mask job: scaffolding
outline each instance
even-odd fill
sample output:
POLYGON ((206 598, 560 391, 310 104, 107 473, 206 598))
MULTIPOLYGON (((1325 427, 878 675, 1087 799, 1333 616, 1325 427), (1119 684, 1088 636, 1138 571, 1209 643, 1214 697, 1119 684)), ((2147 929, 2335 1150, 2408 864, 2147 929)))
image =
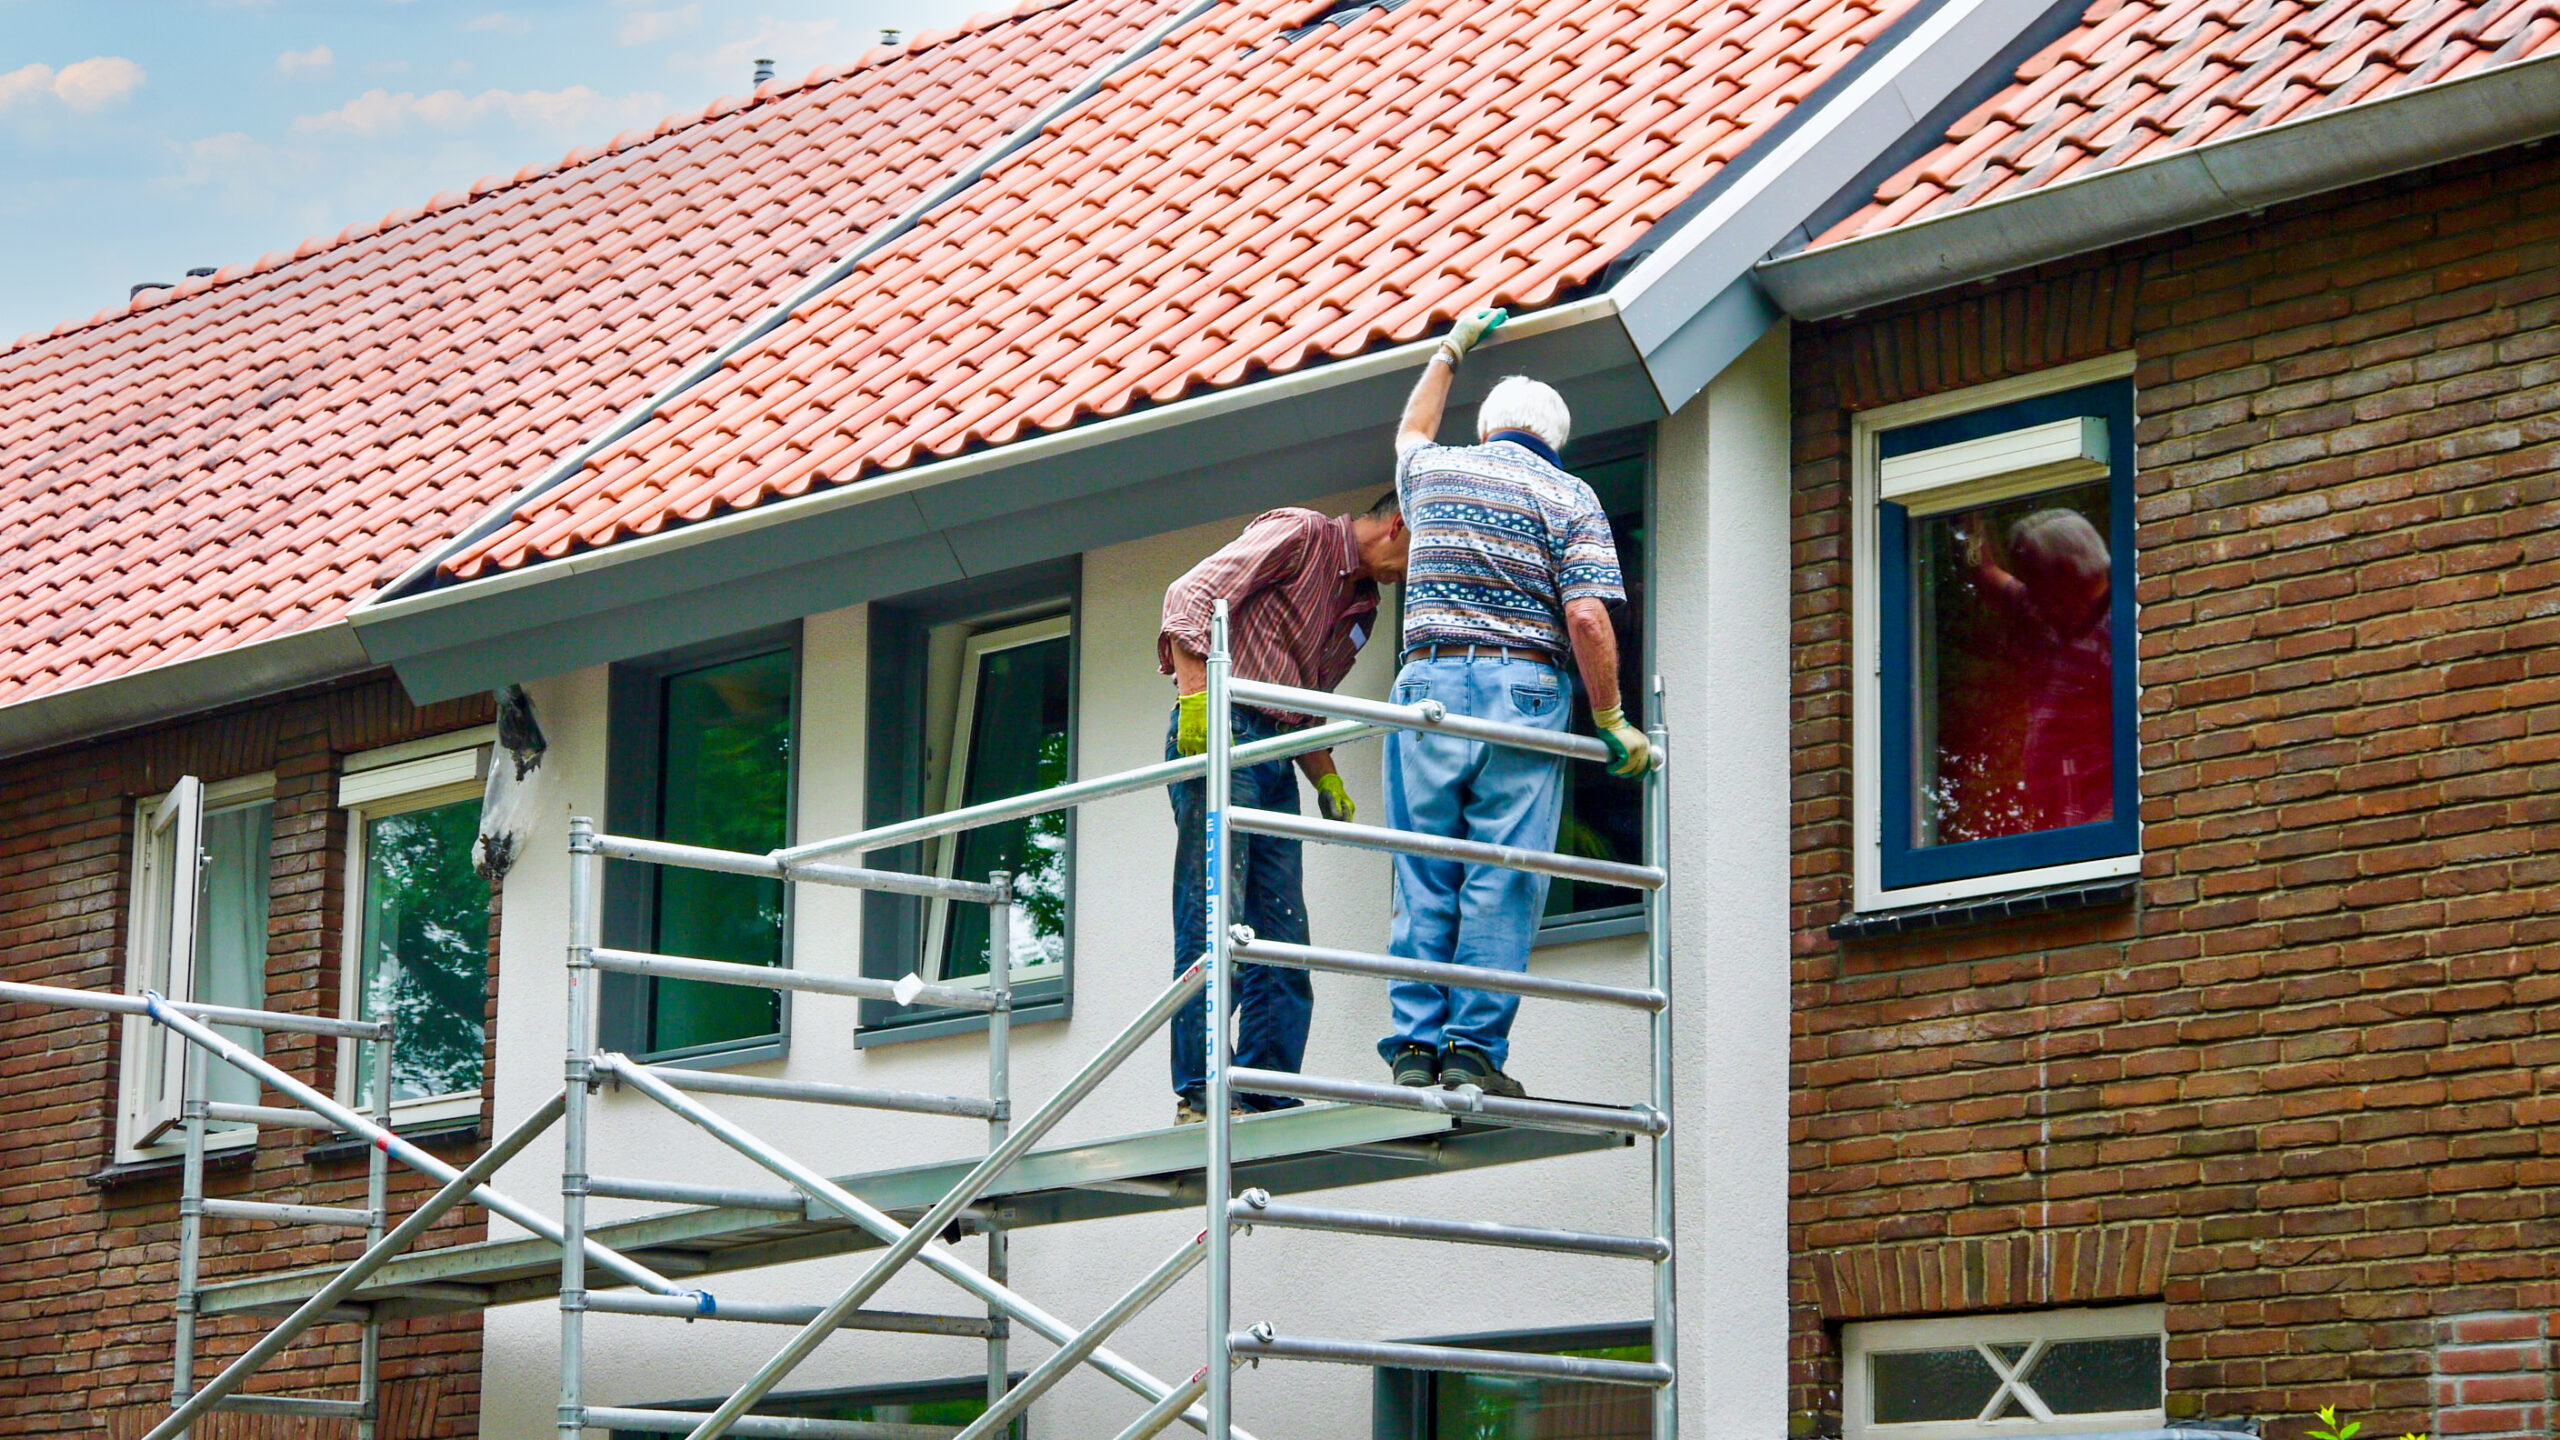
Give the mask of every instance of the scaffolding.
MULTIPOLYGON (((571 820, 564 1087, 462 1170, 443 1163, 392 1132, 390 1026, 0 983, 0 997, 144 1016, 186 1043, 185 1147, 172 1411, 145 1440, 174 1440, 211 1410, 345 1417, 369 1440, 377 1405, 380 1332, 387 1319, 557 1296, 560 1320, 558 1434, 574 1440, 592 1427, 644 1433, 890 1440, 998 1436, 1066 1374, 1090 1365, 1144 1403, 1121 1440, 1156 1435, 1173 1425, 1252 1440, 1232 1419, 1236 1367, 1269 1359, 1631 1385, 1651 1390, 1657 1440, 1677 1435, 1667 810, 1660 769, 1643 781, 1643 864, 1504 847, 1233 805, 1234 772, 1392 731, 1423 732, 1586 762, 1607 761, 1607 747, 1587 737, 1232 677, 1223 602, 1213 624, 1207 753, 759 855, 600 833, 586 818, 571 820), (1225 1022, 1207 1024, 1205 1123, 1042 1149, 1053 1128, 1196 996, 1226 1017, 1240 963, 1359 975, 1637 1011, 1648 1022, 1648 1095, 1626 1105, 1532 1098, 1238 1068, 1225 1022), (1208 948, 1029 1115, 1016 1119, 1010 1089, 1014 880, 1002 872, 977 881, 870 868, 838 860, 1193 780, 1204 781, 1208 948), (1231 1246, 1237 1233, 1263 1227, 1589 1255, 1651 1267, 1651 1358, 1639 1361, 1301 1335, 1232 1318, 1231 1246), (1647 978, 1630 987, 1267 940, 1231 921, 1227 839, 1245 834, 1355 847, 1627 887, 1644 895, 1647 978), (599 1046, 596 991, 603 973, 823 994, 986 1015, 986 1093, 944 1095, 650 1065, 599 1046), (595 929, 606 861, 729 873, 986 907, 990 945, 986 987, 766 967, 604 946, 595 929), (1650 1145, 1651 1233, 1623 1235, 1346 1209, 1283 1198, 1384 1180, 1640 1144, 1650 1145), (946 1336, 983 1345, 988 1408, 965 1428, 775 1416, 754 1408, 823 1343, 845 1329, 946 1336), (597 1405, 587 1398, 585 1316, 591 1312, 790 1327, 791 1339, 710 1412, 597 1405), (1202 1228, 1080 1328, 1043 1309, 1007 1283, 1013 1232, 1037 1226, 1198 1206, 1202 1228), (983 1157, 830 1177, 709 1107, 706 1094, 974 1119, 988 1127, 983 1157), (369 1146, 369 1202, 361 1211, 204 1198, 207 1127, 225 1121, 338 1129, 369 1146), (786 1187, 764 1190, 595 1173, 590 1107, 605 1085, 644 1097, 761 1167, 786 1187), (364 1228, 368 1245, 354 1261, 209 1286, 198 1283, 206 1218, 364 1228), (213 1031, 212 1022, 338 1036, 373 1046, 371 1115, 344 1106, 213 1031), (1107 1347, 1112 1334, 1196 1269, 1206 1269, 1202 1362, 1186 1379, 1165 1381, 1107 1347), (305 1331, 324 1322, 361 1326, 358 1397, 251 1395, 242 1385, 305 1331), (708 1275, 871 1249, 879 1251, 850 1285, 818 1305, 720 1301, 708 1275), (488 1186, 489 1178, 556 1122, 562 1129, 561 1207, 556 1221, 488 1186), (193 1379, 196 1322, 202 1315, 282 1313, 283 1321, 201 1387, 193 1379), (939 1274, 984 1306, 980 1314, 911 1313, 868 1304, 911 1263, 939 1274), (435 1221, 467 1200, 526 1228, 530 1237, 412 1251, 435 1221), (227 1062, 299 1107, 227 1106, 204 1099, 207 1060, 227 1062), (1324 717, 1327 723, 1237 744, 1229 721, 1238 704, 1324 717), (441 1187, 393 1226, 384 1197, 391 1161, 438 1179, 441 1187), (678 1209, 591 1225, 589 1198, 665 1203, 678 1209), (1017 1381, 1008 1360, 1015 1325, 1055 1347, 1017 1381), (1316 1102, 1238 1119, 1240 1093, 1316 1102), (943 1242, 970 1232, 984 1237, 985 1263, 973 1266, 943 1242)), ((1657 687, 1652 741, 1665 745, 1657 687)))

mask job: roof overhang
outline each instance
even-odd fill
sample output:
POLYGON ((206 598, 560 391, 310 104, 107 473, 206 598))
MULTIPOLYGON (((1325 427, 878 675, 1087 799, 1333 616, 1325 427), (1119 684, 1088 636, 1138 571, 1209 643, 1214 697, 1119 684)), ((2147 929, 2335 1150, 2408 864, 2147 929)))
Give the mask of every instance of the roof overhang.
POLYGON ((2519 62, 2397 95, 2267 127, 2148 162, 2117 168, 1846 241, 1767 260, 1754 271, 1763 288, 1789 315, 1809 319, 1832 317, 2062 258, 2560 133, 2560 57, 2519 62))
POLYGON ((296 632, 0 706, 0 757, 24 754, 75 741, 101 738, 116 733, 377 668, 344 620, 331 620, 296 632))
MULTIPOLYGON (((350 615, 368 654, 391 665, 420 702, 681 645, 1390 479, 1391 435, 1413 377, 1437 345, 1434 337, 713 519, 461 584, 376 598, 350 615)), ((1563 391, 1585 435, 1656 419, 1681 407, 1782 317, 1751 275, 1751 264, 1884 161, 1919 122, 1962 97, 2058 0, 1923 0, 1621 259, 1602 293, 1517 318, 1498 335, 1499 359, 1470 368, 1453 399, 1453 417, 1499 372, 1533 373, 1563 391)))

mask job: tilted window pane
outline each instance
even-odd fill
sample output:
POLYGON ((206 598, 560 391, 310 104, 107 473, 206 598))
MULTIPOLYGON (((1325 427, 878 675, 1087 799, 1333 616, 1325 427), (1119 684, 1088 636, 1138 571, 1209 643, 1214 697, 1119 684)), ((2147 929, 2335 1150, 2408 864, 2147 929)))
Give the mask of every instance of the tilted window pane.
POLYGON ((2000 1385, 1988 1362, 1970 1346, 1955 1348, 1880 1353, 1869 1356, 1873 1421, 1879 1424, 1973 1419, 1980 1414, 2000 1385))
POLYGON ((2100 482, 1912 521, 1914 732, 1913 847, 1930 847, 2102 822, 2113 818, 2113 675, 2108 484, 2100 482))
MULTIPOLYGON (((761 854, 786 842, 788 811, 794 665, 790 651, 777 651, 669 676, 664 682, 659 837, 672 842, 761 854)), ((676 955, 765 966, 781 963, 783 940, 783 887, 779 881, 664 866, 656 868, 655 949, 676 955)), ((656 1053, 774 1034, 779 1028, 778 995, 761 989, 659 979, 653 986, 648 1045, 656 1053)))
MULTIPOLYGON (((207 813, 203 821, 193 999, 199 1003, 265 1009, 273 803, 262 801, 207 813)), ((260 1093, 257 1080, 216 1059, 207 1065, 207 1098, 225 1103, 256 1104, 260 1093)), ((264 1053, 264 1033, 241 1027, 216 1027, 252 1053, 264 1053)))
MULTIPOLYGON (((1579 472, 1607 508, 1628 599, 1611 613, 1618 643, 1622 707, 1629 721, 1641 728, 1647 723, 1644 627, 1647 611, 1645 555, 1650 536, 1644 502, 1645 459, 1639 455, 1586 467, 1579 472)), ((1596 765, 1571 761, 1565 765, 1565 792, 1556 848, 1566 854, 1631 863, 1642 861, 1642 788, 1639 780, 1613 777, 1596 765)), ((1543 916, 1549 921, 1637 907, 1643 898, 1636 890, 1557 878, 1550 882, 1543 916)), ((1571 727, 1576 734, 1595 734, 1587 694, 1576 684, 1571 727)))
MULTIPOLYGON (((1068 779, 1071 638, 1060 636, 986 652, 980 656, 961 805, 973 805, 1055 786, 1068 779)), ((1062 811, 972 830, 959 837, 951 874, 978 881, 997 869, 1011 870, 1014 878, 1013 940, 1017 966, 1062 963, 1065 955, 1067 813, 1062 811)), ((972 903, 949 906, 941 975, 953 979, 986 974, 990 968, 987 908, 972 903)))
POLYGON ((2163 1399, 2162 1344, 2159 1336, 2132 1336, 2053 1342, 2025 1378, 2048 1409, 2058 1414, 2084 1414, 2159 1409, 2163 1399))
MULTIPOLYGON (((363 1019, 390 1019, 397 1025, 392 1086, 395 1101, 471 1092, 481 1085, 485 1027, 488 890, 471 861, 481 802, 471 799, 367 821, 364 842, 364 917, 360 948, 363 1019)), ((359 1044, 356 1100, 369 1104, 372 1092, 373 1047, 359 1044)))

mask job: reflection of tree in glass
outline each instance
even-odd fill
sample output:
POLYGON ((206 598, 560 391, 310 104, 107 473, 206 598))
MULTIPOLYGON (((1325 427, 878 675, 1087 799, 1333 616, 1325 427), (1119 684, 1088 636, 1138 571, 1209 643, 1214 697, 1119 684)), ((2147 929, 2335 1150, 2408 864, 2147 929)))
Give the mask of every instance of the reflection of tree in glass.
MULTIPOLYGON (((670 676, 665 683, 659 837, 674 842, 759 854, 785 842, 790 768, 793 661, 788 651, 776 651, 670 676)), ((668 953, 746 964, 777 965, 782 952, 783 886, 776 880, 658 867, 657 948, 668 953)), ((769 1034, 778 1023, 778 999, 769 991, 663 979, 654 985, 650 1043, 659 1051, 769 1034)))
MULTIPOLYGON (((1448 1440, 1546 1440, 1550 1437, 1573 1437, 1577 1440, 1640 1440, 1651 1433, 1651 1398, 1649 1392, 1630 1387, 1574 1381, 1453 1373, 1437 1377, 1433 1433, 1448 1440)), ((1642 1362, 1651 1358, 1649 1344, 1567 1350, 1562 1354, 1642 1362)))
MULTIPOLYGON (((409 1099, 471 1091, 481 1084, 487 965, 488 889, 472 865, 471 851, 480 813, 476 799, 371 820, 365 836, 364 1013, 369 1018, 392 1020, 397 1027, 393 1081, 394 1098, 409 1099)), ((370 1095, 370 1048, 359 1065, 359 1095, 370 1095)))

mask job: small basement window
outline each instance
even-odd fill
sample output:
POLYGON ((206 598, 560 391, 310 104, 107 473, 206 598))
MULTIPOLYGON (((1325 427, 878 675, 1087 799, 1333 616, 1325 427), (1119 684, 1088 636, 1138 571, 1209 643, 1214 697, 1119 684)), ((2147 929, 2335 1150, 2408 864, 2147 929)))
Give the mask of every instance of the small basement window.
POLYGON ((1996 1437, 2059 1435, 2154 1428, 2165 1424, 2164 1309, 2159 1304, 2116 1308, 1862 1323, 1845 1326, 1844 1424, 1847 1440, 1992 1440, 1996 1437))

